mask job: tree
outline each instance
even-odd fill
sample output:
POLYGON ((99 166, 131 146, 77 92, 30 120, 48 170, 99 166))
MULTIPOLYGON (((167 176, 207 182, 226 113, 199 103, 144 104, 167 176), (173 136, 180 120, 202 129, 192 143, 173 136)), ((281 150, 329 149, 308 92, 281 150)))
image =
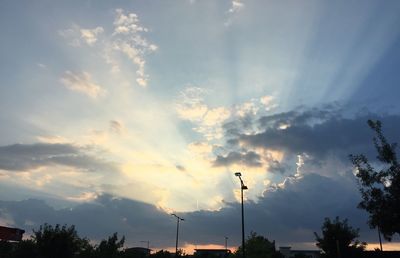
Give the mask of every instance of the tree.
POLYGON ((23 240, 19 242, 18 242, 12 256, 14 258, 24 258, 28 257, 31 258, 35 258, 39 257, 38 254, 38 252, 36 244, 33 240, 23 240))
POLYGON ((123 236, 119 241, 117 233, 115 233, 106 240, 102 240, 95 250, 96 256, 96 257, 101 258, 116 258, 121 256, 121 248, 122 248, 124 244, 125 239, 123 236))
POLYGON ((368 124, 375 134, 373 141, 378 154, 377 158, 380 162, 379 169, 375 169, 364 155, 350 155, 350 159, 357 170, 357 174, 360 184, 359 188, 362 195, 362 200, 357 207, 366 210, 369 214, 369 224, 371 228, 378 227, 383 234, 384 238, 390 241, 394 234, 400 234, 400 166, 397 160, 396 149, 396 143, 389 144, 384 136, 382 132, 382 125, 380 121, 376 121, 368 120, 368 124))
POLYGON ((13 247, 11 243, 7 241, 1 240, 0 243, 0 258, 9 258, 11 255, 13 251, 13 247))
MULTIPOLYGON (((259 235, 255 232, 251 232, 249 237, 246 239, 245 244, 246 257, 249 258, 276 258, 281 257, 279 252, 277 252, 275 248, 275 244, 274 240, 273 243, 263 236, 259 235)), ((241 246, 235 251, 235 256, 240 258, 242 254, 242 246, 241 246)))
POLYGON ((170 258, 172 257, 170 252, 165 250, 159 250, 161 251, 157 251, 156 253, 149 255, 153 258, 170 258))
POLYGON ((322 238, 315 232, 314 233, 317 241, 316 245, 324 252, 325 257, 330 258, 335 258, 340 257, 344 258, 351 257, 356 257, 359 253, 365 249, 367 243, 362 243, 357 239, 359 236, 359 229, 355 229, 348 225, 348 220, 344 219, 342 222, 337 216, 332 222, 329 218, 325 218, 324 222, 321 229, 322 231, 322 238))
POLYGON ((37 250, 40 257, 45 258, 70 258, 78 255, 91 245, 90 244, 87 239, 80 238, 77 233, 74 226, 67 227, 66 225, 61 226, 58 224, 54 227, 47 224, 41 225, 38 231, 33 230, 34 234, 32 238, 36 245, 37 250))

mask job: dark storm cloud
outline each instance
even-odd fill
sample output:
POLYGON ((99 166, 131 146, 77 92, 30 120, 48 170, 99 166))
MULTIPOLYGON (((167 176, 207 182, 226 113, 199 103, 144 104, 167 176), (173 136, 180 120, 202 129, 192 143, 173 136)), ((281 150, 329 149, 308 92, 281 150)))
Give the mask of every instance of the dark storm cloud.
POLYGON ((74 167, 81 170, 90 171, 102 171, 113 172, 117 171, 116 166, 110 163, 88 154, 88 149, 68 144, 56 144, 38 143, 36 144, 17 144, 4 146, 0 146, 0 169, 14 171, 20 171, 32 169, 43 166, 59 164, 60 165, 74 167))
POLYGON ((44 223, 55 224, 62 224, 75 225, 80 235, 88 237, 95 240, 99 240, 107 237, 113 233, 116 232, 127 237, 127 243, 131 243, 143 239, 152 239, 155 241, 167 243, 169 238, 173 239, 174 233, 174 222, 169 214, 159 210, 155 206, 141 202, 116 197, 105 194, 97 197, 93 202, 81 204, 73 208, 68 208, 56 210, 43 201, 34 199, 30 199, 22 201, 0 201, 0 211, 1 217, 11 216, 16 226, 23 228, 28 231, 38 228, 38 226, 44 223))
MULTIPOLYGON (((247 201, 245 205, 246 232, 255 231, 277 241, 278 245, 314 241, 313 231, 319 231, 324 218, 338 216, 349 219, 351 226, 362 228, 361 235, 361 240, 366 241, 374 240, 375 234, 368 229, 366 223, 367 217, 364 212, 355 208, 360 198, 354 178, 351 173, 341 178, 333 179, 315 174, 310 174, 300 178, 287 178, 283 187, 272 187, 268 190, 255 202, 247 201)), ((152 205, 132 200, 106 195, 101 195, 92 202, 80 204, 74 208, 55 210, 42 201, 35 200, 15 201, 0 201, 0 217, 12 218, 16 226, 29 230, 45 222, 53 224, 58 223, 74 224, 81 235, 94 239, 101 239, 115 232, 126 236, 128 246, 137 245, 138 240, 149 239, 156 249, 174 245, 176 222, 170 215, 152 205)), ((179 213, 186 220, 181 223, 180 234, 181 243, 204 244, 223 244, 224 236, 228 236, 231 245, 240 245, 240 203, 226 203, 224 208, 216 211, 202 211, 179 213)))
POLYGON ((285 172, 290 170, 290 166, 289 166, 283 162, 279 162, 279 161, 274 159, 270 159, 268 163, 268 171, 272 173, 275 173, 284 174, 285 172))
MULTIPOLYGON (((335 154, 341 159, 347 159, 349 154, 358 153, 365 153, 371 157, 375 157, 372 141, 373 133, 367 124, 367 119, 380 120, 383 122, 383 132, 390 142, 399 142, 400 120, 400 116, 394 115, 361 114, 348 118, 339 115, 337 111, 328 109, 314 109, 301 112, 295 111, 268 116, 263 117, 258 120, 260 133, 246 133, 237 134, 234 138, 228 131, 226 136, 230 142, 233 139, 244 143, 247 148, 260 147, 267 149, 272 149, 283 150, 289 153, 296 154, 306 153, 316 158, 324 159, 329 154, 335 154), (280 125, 290 125, 285 129, 280 129, 280 125)), ((235 131, 241 131, 237 127, 235 131)))
MULTIPOLYGON (((351 225, 362 228, 362 239, 368 241, 373 240, 374 235, 368 228, 366 223, 367 215, 356 207, 360 197, 356 185, 351 176, 335 180, 315 174, 309 174, 300 179, 296 178, 287 179, 283 188, 276 187, 265 192, 264 196, 255 202, 248 202, 245 206, 246 232, 255 231, 277 241, 278 246, 285 243, 308 242, 314 242, 313 231, 319 231, 324 218, 338 216, 349 219, 351 225)), ((189 222, 186 226, 188 231, 197 233, 186 237, 191 237, 190 241, 198 241, 206 243, 209 238, 218 241, 217 235, 240 236, 240 205, 231 203, 224 208, 216 212, 202 211, 184 214, 189 222)), ((238 237, 235 244, 239 244, 238 237)))
POLYGON ((225 156, 219 155, 218 154, 216 159, 213 163, 214 166, 228 166, 236 163, 237 164, 242 164, 251 167, 260 167, 262 166, 261 159, 260 155, 252 151, 242 153, 238 152, 230 152, 225 156))

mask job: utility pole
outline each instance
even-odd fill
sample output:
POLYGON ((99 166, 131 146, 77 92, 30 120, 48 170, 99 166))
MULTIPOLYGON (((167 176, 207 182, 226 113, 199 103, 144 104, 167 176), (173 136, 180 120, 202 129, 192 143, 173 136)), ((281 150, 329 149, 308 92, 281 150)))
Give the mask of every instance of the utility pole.
POLYGON ((151 249, 149 248, 150 246, 150 241, 148 240, 146 241, 139 241, 143 243, 147 243, 147 249, 151 249))
POLYGON ((383 251, 382 244, 381 235, 380 228, 381 227, 377 226, 379 239, 380 246, 380 250, 383 251))
POLYGON ((171 214, 171 215, 176 217, 177 219, 177 224, 176 239, 176 250, 175 255, 177 258, 178 254, 178 247, 179 231, 179 223, 180 221, 184 221, 184 219, 180 217, 175 214, 171 214))

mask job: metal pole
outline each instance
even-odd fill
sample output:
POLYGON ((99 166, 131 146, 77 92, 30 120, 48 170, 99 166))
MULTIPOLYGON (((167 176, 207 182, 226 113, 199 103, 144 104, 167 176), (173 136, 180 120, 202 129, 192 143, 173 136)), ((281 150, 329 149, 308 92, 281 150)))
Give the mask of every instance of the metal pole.
POLYGON ((378 226, 377 225, 379 239, 380 245, 380 250, 383 251, 382 244, 381 235, 380 231, 380 227, 378 226))
POLYGON ((176 240, 176 251, 175 255, 178 256, 178 243, 179 229, 179 218, 177 218, 177 225, 176 240))
POLYGON ((175 255, 177 258, 178 254, 178 247, 179 231, 179 223, 181 219, 183 221, 184 219, 180 217, 175 214, 171 214, 171 215, 176 217, 177 219, 177 224, 176 239, 176 251, 175 255))
POLYGON ((227 247, 227 243, 228 237, 225 237, 225 249, 227 253, 228 248, 227 247))
POLYGON ((243 195, 243 183, 240 177, 241 185, 241 205, 242 221, 242 254, 243 258, 245 258, 246 257, 245 252, 245 239, 244 222, 244 212, 243 195))
POLYGON ((246 258, 245 247, 245 237, 244 220, 244 205, 243 194, 243 190, 247 190, 248 188, 243 182, 242 178, 241 177, 241 172, 235 172, 235 176, 236 176, 240 179, 241 187, 241 206, 242 224, 242 258, 246 258))

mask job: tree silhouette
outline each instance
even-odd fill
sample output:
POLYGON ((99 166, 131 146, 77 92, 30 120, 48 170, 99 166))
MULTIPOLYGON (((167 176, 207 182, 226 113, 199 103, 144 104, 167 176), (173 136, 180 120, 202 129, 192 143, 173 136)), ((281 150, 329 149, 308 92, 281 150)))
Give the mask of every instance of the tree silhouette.
MULTIPOLYGON (((246 257, 249 258, 277 258, 282 257, 280 253, 276 251, 275 247, 275 243, 274 241, 272 242, 263 236, 259 235, 255 232, 251 232, 249 237, 246 239, 245 243, 246 257)), ((235 253, 235 256, 239 258, 242 256, 242 246, 239 246, 235 253)))
POLYGON ((382 126, 380 121, 376 121, 368 120, 368 124, 375 134, 373 141, 378 154, 377 158, 380 162, 379 169, 375 169, 364 155, 350 155, 350 159, 357 170, 357 174, 360 184, 359 188, 362 195, 362 200, 357 207, 366 210, 370 214, 368 222, 371 228, 378 227, 385 238, 390 241, 392 237, 395 233, 400 234, 400 166, 397 160, 396 150, 396 144, 389 144, 384 136, 382 132, 382 126))
POLYGON ((13 252, 12 258, 27 258, 25 257, 34 258, 38 258, 38 251, 36 245, 36 243, 32 240, 25 240, 21 241, 17 244, 15 249, 13 252))
POLYGON ((95 250, 95 257, 102 258, 115 258, 120 257, 121 251, 120 249, 123 247, 125 239, 123 236, 120 241, 119 239, 118 241, 118 237, 117 233, 115 233, 106 240, 102 240, 95 250))
POLYGON ((329 218, 325 218, 324 222, 321 229, 322 230, 322 234, 321 238, 315 231, 314 233, 317 241, 316 245, 323 250, 325 257, 330 258, 335 258, 340 257, 344 258, 351 257, 357 257, 358 254, 365 249, 366 243, 362 243, 357 239, 359 236, 359 230, 355 229, 348 225, 348 220, 344 219, 342 222, 337 216, 332 222, 329 218))
POLYGON ((66 225, 61 226, 58 224, 54 227, 48 224, 45 224, 40 227, 38 231, 33 230, 34 234, 32 238, 36 245, 37 252, 41 258, 69 258, 74 257, 82 252, 91 245, 90 244, 87 239, 80 238, 77 233, 74 226, 67 227, 66 225))
POLYGON ((153 258, 170 258, 172 257, 170 252, 169 252, 165 250, 162 250, 158 251, 150 256, 153 258))

